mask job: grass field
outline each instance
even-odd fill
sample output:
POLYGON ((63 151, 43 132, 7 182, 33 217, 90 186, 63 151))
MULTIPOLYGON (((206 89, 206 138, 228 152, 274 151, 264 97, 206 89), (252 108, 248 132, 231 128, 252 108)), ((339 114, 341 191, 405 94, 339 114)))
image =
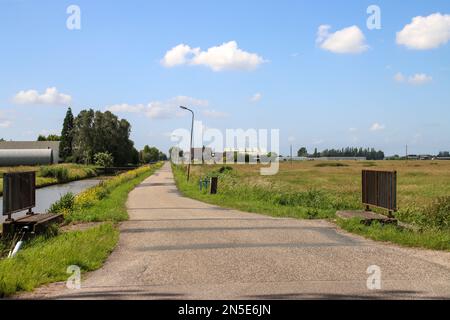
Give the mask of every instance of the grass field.
MULTIPOLYGON (((398 203, 399 211, 395 214, 399 220, 418 226, 423 232, 433 230, 438 236, 439 244, 448 240, 448 244, 434 246, 422 245, 442 249, 442 247, 450 249, 450 161, 365 161, 361 162, 351 161, 330 162, 326 161, 305 161, 307 162, 280 163, 279 174, 272 176, 261 176, 259 173, 260 165, 218 165, 214 166, 198 165, 191 167, 192 180, 188 185, 183 167, 173 166, 178 187, 186 195, 207 202, 231 208, 277 216, 312 219, 319 218, 335 218, 336 210, 351 209, 363 209, 361 202, 361 169, 388 170, 396 170, 398 174, 398 203), (219 174, 219 194, 213 196, 199 190, 198 183, 199 177, 206 177, 219 174)), ((388 236, 392 241, 408 245, 406 242, 388 236)), ((342 227, 350 230, 350 224, 342 224, 342 227)), ((414 241, 415 244, 420 246, 420 241, 414 241)))
MULTIPOLYGON (((87 222, 102 222, 99 226, 92 227, 84 231, 74 231, 64 232, 54 237, 39 237, 27 243, 23 250, 19 251, 18 255, 12 259, 0 259, 0 297, 8 296, 20 291, 29 291, 40 285, 58 281, 65 281, 70 276, 66 272, 68 266, 73 265, 79 266, 82 272, 91 271, 99 268, 117 244, 119 233, 115 222, 126 220, 128 216, 125 204, 129 193, 133 188, 161 167, 162 162, 154 165, 142 167, 122 174, 106 181, 100 185, 89 189, 75 197, 66 196, 53 206, 60 209, 65 215, 65 224, 73 223, 77 224, 87 222)), ((7 244, 3 240, 0 244, 0 256, 5 254, 8 248, 7 244)))
POLYGON ((90 166, 74 164, 57 164, 59 165, 36 166, 28 166, 6 167, 0 167, 0 196, 3 192, 3 178, 2 180, 3 173, 13 172, 36 171, 36 183, 37 187, 41 187, 83 179, 96 176, 95 166, 90 166))

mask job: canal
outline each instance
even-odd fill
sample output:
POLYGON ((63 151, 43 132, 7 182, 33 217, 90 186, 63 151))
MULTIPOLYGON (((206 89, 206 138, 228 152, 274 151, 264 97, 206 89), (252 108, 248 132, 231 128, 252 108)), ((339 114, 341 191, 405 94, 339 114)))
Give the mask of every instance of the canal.
MULTIPOLYGON (((45 213, 50 207, 53 203, 57 201, 65 194, 70 192, 74 194, 77 194, 83 191, 100 183, 101 179, 88 179, 84 180, 74 181, 66 184, 54 185, 37 189, 36 192, 36 206, 33 211, 36 213, 45 213)), ((0 197, 0 207, 2 211, 2 215, 0 217, 0 223, 3 223, 7 217, 3 215, 3 197, 0 197)), ((26 214, 26 211, 12 215, 14 219, 16 219, 26 214)))

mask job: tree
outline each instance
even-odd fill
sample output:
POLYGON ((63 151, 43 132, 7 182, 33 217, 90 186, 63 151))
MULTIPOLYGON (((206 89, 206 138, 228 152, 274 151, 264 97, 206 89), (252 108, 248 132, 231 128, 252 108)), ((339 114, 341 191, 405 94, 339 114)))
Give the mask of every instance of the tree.
POLYGON ((74 119, 71 108, 69 107, 66 113, 66 115, 64 119, 63 126, 61 134, 60 153, 60 157, 65 161, 70 158, 72 157, 73 149, 73 137, 74 119))
POLYGON ((95 165, 106 168, 112 166, 114 162, 113 156, 110 153, 106 152, 100 152, 94 155, 94 159, 95 165))
POLYGON ((120 119, 109 111, 103 112, 90 110, 82 110, 79 115, 74 119, 73 138, 73 153, 74 159, 78 162, 91 163, 94 155, 100 152, 108 152, 112 155, 116 166, 121 166, 126 165, 132 162, 135 155, 133 152, 134 144, 129 138, 131 131, 131 125, 124 119, 120 119))
POLYGON ((303 147, 299 149, 297 153, 298 157, 307 157, 308 155, 307 149, 304 147, 303 147))
POLYGON ((47 137, 43 135, 39 135, 37 139, 37 141, 60 141, 61 137, 57 135, 51 134, 47 136, 47 137))
POLYGON ((147 144, 141 152, 141 161, 144 163, 156 162, 160 160, 160 151, 155 147, 149 147, 147 144))

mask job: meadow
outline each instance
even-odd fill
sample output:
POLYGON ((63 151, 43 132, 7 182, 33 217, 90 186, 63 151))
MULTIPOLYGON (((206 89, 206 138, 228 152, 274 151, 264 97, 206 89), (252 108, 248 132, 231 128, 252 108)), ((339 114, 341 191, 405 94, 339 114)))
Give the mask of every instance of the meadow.
MULTIPOLYGON (((439 239, 432 241, 445 244, 431 246, 435 248, 450 248, 450 161, 309 161, 297 162, 281 162, 279 173, 273 176, 260 176, 260 165, 239 164, 225 165, 196 165, 191 167, 191 182, 187 183, 185 177, 185 168, 181 166, 173 166, 178 187, 185 195, 210 203, 246 211, 267 214, 273 216, 312 219, 322 218, 336 220, 336 210, 357 210, 364 208, 361 202, 361 169, 396 170, 398 177, 398 210, 395 214, 397 219, 417 228, 418 232, 427 232, 432 235, 438 235, 439 239), (198 179, 219 175, 219 194, 210 196, 206 191, 199 191, 198 179)), ((347 230, 357 231, 353 224, 337 222, 347 230)), ((414 245, 427 246, 427 244, 421 245, 419 241, 414 241, 414 245)), ((357 233, 365 233, 359 229, 357 233)))
POLYGON ((4 167, 0 167, 0 196, 3 192, 3 173, 15 172, 36 171, 36 187, 41 187, 84 179, 97 176, 95 166, 90 166, 75 164, 54 164, 56 165, 34 166, 26 166, 4 167))

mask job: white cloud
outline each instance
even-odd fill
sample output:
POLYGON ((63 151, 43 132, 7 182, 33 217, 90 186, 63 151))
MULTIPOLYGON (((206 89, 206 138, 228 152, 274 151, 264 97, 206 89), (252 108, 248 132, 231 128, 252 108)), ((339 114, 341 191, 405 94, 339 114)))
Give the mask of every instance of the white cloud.
POLYGON ((428 83, 432 81, 433 79, 432 77, 423 73, 414 74, 414 75, 408 77, 399 72, 394 76, 394 80, 397 82, 402 83, 408 83, 412 85, 423 85, 428 83))
POLYGON ((200 52, 200 48, 193 49, 189 47, 190 46, 183 44, 181 44, 177 46, 168 51, 167 52, 164 57, 161 61, 161 64, 167 67, 173 67, 179 65, 187 64, 192 57, 192 55, 196 55, 200 52))
POLYGON ((250 101, 251 99, 251 102, 257 102, 261 100, 262 96, 262 94, 260 93, 256 93, 251 97, 250 101))
POLYGON ((201 65, 209 67, 214 71, 233 70, 253 70, 266 61, 263 58, 257 54, 244 51, 239 48, 236 41, 231 41, 218 46, 212 47, 202 52, 200 48, 191 48, 190 46, 183 44, 178 45, 167 52, 161 62, 161 64, 167 67, 172 67, 180 65, 201 65))
POLYGON ((17 93, 13 98, 13 102, 17 104, 28 104, 51 105, 65 105, 70 104, 72 100, 72 96, 65 94, 57 92, 59 91, 55 87, 51 87, 46 89, 44 93, 40 94, 37 90, 29 90, 25 91, 23 90, 17 93))
POLYGON ((203 113, 204 116, 211 118, 224 118, 230 116, 227 113, 214 110, 204 110, 203 113))
POLYGON ((416 74, 408 78, 408 82, 411 84, 416 85, 422 85, 428 83, 432 81, 432 77, 425 74, 416 74))
POLYGON ((179 106, 194 107, 206 107, 210 104, 207 100, 203 100, 185 96, 179 96, 172 98, 165 101, 154 101, 147 104, 126 104, 128 103, 112 105, 105 109, 112 112, 121 113, 143 113, 148 117, 154 119, 165 119, 177 117, 181 117, 187 114, 186 111, 180 109, 179 106))
POLYGON ((322 49, 341 54, 356 54, 361 53, 365 51, 369 48, 365 41, 365 37, 363 33, 357 26, 353 26, 345 28, 334 33, 330 33, 331 26, 327 25, 321 25, 318 30, 316 42, 322 49))
POLYGON ((110 106, 106 109, 109 111, 119 113, 126 113, 124 112, 131 113, 135 113, 143 111, 145 109, 145 105, 141 104, 133 105, 128 104, 124 103, 126 104, 118 104, 110 106))
POLYGON ((377 122, 376 122, 371 126, 370 131, 381 131, 385 129, 385 125, 383 125, 377 122))
POLYGON ((12 121, 9 120, 1 110, 0 113, 0 128, 8 128, 12 125, 12 121))
POLYGON ((358 129, 353 127, 351 128, 349 128, 349 132, 353 133, 358 131, 358 129))
POLYGON ((435 13, 426 17, 420 16, 413 18, 411 23, 406 25, 401 31, 397 33, 396 40, 397 44, 406 46, 407 48, 417 50, 426 50, 433 49, 445 44, 450 41, 450 15, 443 15, 439 13, 435 13))
POLYGON ((8 120, 0 119, 0 128, 9 128, 11 126, 12 122, 8 120))

